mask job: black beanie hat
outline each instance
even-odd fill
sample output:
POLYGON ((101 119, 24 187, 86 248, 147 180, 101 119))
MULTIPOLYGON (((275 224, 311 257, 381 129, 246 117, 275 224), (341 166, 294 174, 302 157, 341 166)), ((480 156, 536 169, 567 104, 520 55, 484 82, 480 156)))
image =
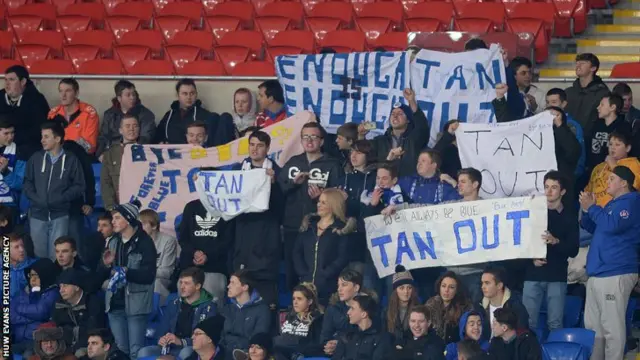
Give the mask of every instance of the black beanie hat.
POLYGON ((252 345, 257 345, 264 349, 267 354, 268 355, 272 353, 273 344, 272 339, 270 335, 266 333, 258 333, 251 337, 249 344, 252 345))
POLYGON ((199 323, 196 327, 204 332, 212 341, 214 345, 218 346, 220 342, 222 332, 224 327, 224 323, 225 319, 220 315, 215 315, 204 320, 199 323))
POLYGON ((58 277, 58 284, 74 285, 84 290, 84 275, 79 271, 73 268, 69 268, 62 271, 58 277))
POLYGON ((635 176, 635 175, 628 167, 624 166, 616 166, 613 170, 612 172, 623 180, 627 181, 628 185, 631 190, 638 190, 634 188, 635 176))

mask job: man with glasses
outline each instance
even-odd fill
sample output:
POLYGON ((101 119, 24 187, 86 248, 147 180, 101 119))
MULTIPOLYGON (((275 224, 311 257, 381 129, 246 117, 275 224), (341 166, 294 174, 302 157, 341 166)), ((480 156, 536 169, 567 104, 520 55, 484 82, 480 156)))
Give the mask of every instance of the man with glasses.
POLYGON ((322 148, 326 132, 320 124, 315 122, 309 122, 304 125, 301 131, 301 141, 304 152, 289 159, 278 176, 278 182, 286 198, 283 221, 285 257, 287 285, 291 290, 297 283, 292 258, 292 251, 303 217, 308 214, 316 211, 316 203, 323 189, 327 188, 336 187, 343 184, 344 171, 339 161, 323 153, 322 148))

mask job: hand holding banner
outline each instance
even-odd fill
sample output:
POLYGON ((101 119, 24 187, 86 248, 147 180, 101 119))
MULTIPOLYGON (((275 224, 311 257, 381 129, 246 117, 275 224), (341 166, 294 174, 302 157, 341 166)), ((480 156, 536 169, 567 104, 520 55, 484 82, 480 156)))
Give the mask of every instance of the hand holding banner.
POLYGON ((269 209, 269 201, 271 190, 271 179, 266 173, 266 169, 252 169, 254 170, 236 171, 201 171, 195 183, 199 198, 204 206, 211 215, 215 217, 221 217, 225 220, 229 220, 243 213, 258 212, 262 212, 269 209))
POLYGON ((431 267, 464 265, 521 258, 545 258, 547 248, 541 237, 547 229, 547 206, 545 197, 523 197, 519 198, 492 199, 469 202, 461 202, 402 210, 387 218, 381 215, 365 218, 365 224, 368 247, 380 278, 394 273, 396 265, 402 264, 407 269, 431 267))

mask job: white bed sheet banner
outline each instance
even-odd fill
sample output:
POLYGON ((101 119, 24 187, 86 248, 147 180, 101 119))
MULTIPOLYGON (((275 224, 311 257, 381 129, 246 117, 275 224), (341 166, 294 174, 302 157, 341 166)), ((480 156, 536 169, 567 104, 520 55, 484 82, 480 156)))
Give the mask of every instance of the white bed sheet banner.
POLYGON ((545 197, 521 197, 519 198, 491 199, 469 202, 461 202, 402 210, 389 217, 379 215, 365 218, 367 244, 379 276, 383 277, 393 274, 396 266, 400 264, 409 269, 445 266, 455 266, 522 258, 546 258, 546 245, 541 238, 547 227, 547 206, 545 197))
POLYGON ((214 217, 220 217, 225 220, 229 220, 243 213, 262 212, 269 209, 269 202, 271 187, 271 179, 266 173, 266 169, 253 169, 244 171, 202 171, 198 173, 198 177, 195 183, 199 198, 206 209, 214 217))
POLYGON ((461 123, 455 133, 462 167, 472 167, 482 171, 482 183, 480 196, 484 198, 495 198, 512 197, 544 194, 544 176, 548 171, 557 169, 557 162, 555 152, 555 141, 553 133, 553 117, 549 111, 546 111, 525 119, 506 123, 476 124, 461 123))

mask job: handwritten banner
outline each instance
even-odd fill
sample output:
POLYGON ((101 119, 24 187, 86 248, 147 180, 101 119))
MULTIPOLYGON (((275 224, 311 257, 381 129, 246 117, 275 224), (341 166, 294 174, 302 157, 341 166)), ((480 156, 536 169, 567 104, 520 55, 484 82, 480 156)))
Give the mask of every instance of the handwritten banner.
MULTIPOLYGON (((198 148, 187 145, 135 145, 125 147, 122 162, 119 190, 121 204, 135 198, 139 199, 143 208, 151 208, 160 214, 162 231, 173 234, 181 219, 181 215, 185 205, 190 201, 197 199, 198 195, 193 177, 200 171, 200 167, 216 167, 222 170, 230 170, 234 165, 242 162, 249 155, 249 145, 248 136, 224 145, 212 148, 198 148)), ((313 115, 308 112, 300 112, 293 116, 264 129, 272 138, 269 157, 281 166, 291 157, 302 152, 299 135, 302 127, 306 122, 313 121, 313 115)))
POLYGON ((491 102, 495 97, 495 84, 506 82, 505 68, 499 46, 493 43, 490 50, 481 49, 459 53, 446 53, 422 49, 411 64, 411 81, 419 106, 424 112, 431 125, 431 137, 429 145, 434 147, 438 135, 449 120, 457 119, 462 122, 475 123, 488 123, 493 122, 495 117, 491 102))
POLYGON ((555 142, 553 132, 553 117, 548 110, 532 117, 508 123, 476 124, 462 123, 455 132, 462 167, 474 167, 482 172, 482 183, 480 196, 484 198, 495 198, 524 196, 536 194, 544 195, 544 175, 550 170, 558 169, 555 153, 555 142))
POLYGON ((196 187, 200 200, 209 213, 215 217, 221 217, 225 220, 229 220, 243 213, 256 212, 262 212, 269 209, 269 200, 271 189, 271 179, 267 174, 265 169, 255 169, 243 171, 203 171, 199 173, 196 182, 196 187))
POLYGON ((545 197, 521 197, 462 202, 402 210, 388 218, 381 215, 365 218, 367 244, 380 278, 393 274, 397 265, 401 264, 408 269, 431 267, 464 265, 521 258, 546 258, 546 246, 541 237, 547 228, 547 209, 545 197))
POLYGON ((409 54, 404 52, 372 52, 366 53, 300 55, 285 55, 276 58, 276 72, 284 91, 285 101, 290 114, 303 110, 308 110, 314 112, 323 126, 331 133, 335 133, 338 127, 347 122, 360 123, 364 121, 375 121, 378 128, 371 133, 383 133, 388 124, 388 119, 393 105, 399 102, 404 103, 403 90, 409 86, 409 54))

